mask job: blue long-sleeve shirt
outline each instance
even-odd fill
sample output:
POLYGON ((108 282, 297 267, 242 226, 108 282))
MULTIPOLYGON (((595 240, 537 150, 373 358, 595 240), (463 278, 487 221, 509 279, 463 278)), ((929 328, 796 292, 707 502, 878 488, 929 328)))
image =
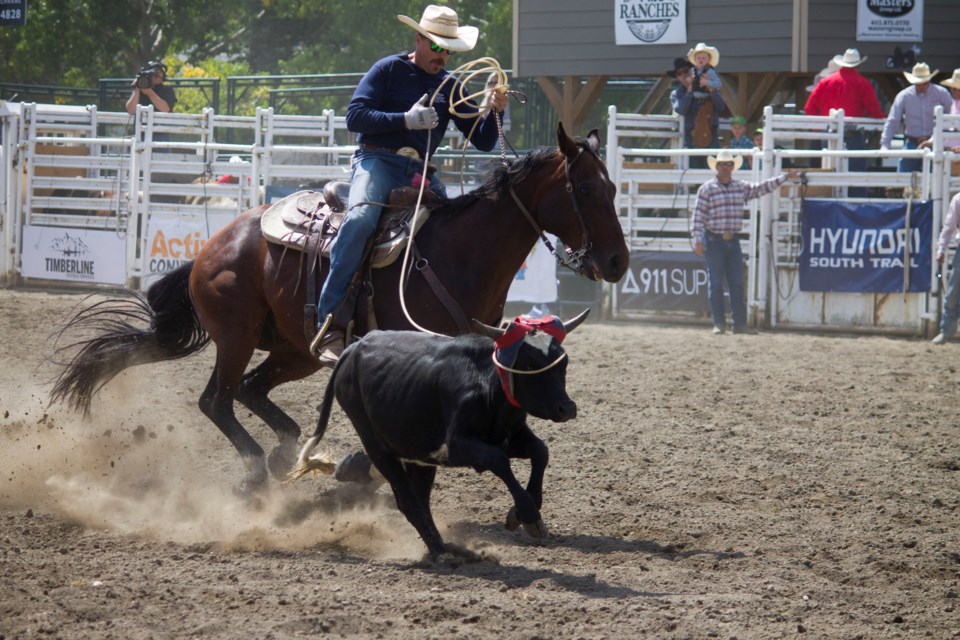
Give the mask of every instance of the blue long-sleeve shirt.
MULTIPOLYGON (((439 145, 450 121, 466 136, 475 123, 475 118, 454 117, 449 112, 452 95, 456 100, 460 95, 460 83, 454 79, 444 83, 449 74, 445 69, 432 75, 417 67, 405 52, 383 58, 373 65, 360 82, 347 109, 346 122, 349 130, 359 134, 358 142, 371 145, 390 148, 413 147, 423 156, 427 148, 427 130, 406 130, 404 115, 426 92, 430 98, 442 83, 443 87, 432 103, 438 115, 439 125, 431 131, 429 152, 432 156, 439 145)), ((482 118, 470 141, 481 151, 490 151, 497 142, 498 135, 494 118, 489 114, 482 118)), ((473 101, 455 107, 459 113, 478 113, 478 107, 473 101)))

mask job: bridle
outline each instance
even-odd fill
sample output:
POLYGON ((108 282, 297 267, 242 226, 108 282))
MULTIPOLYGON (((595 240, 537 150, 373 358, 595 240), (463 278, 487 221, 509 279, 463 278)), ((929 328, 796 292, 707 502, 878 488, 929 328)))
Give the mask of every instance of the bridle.
POLYGON ((578 275, 583 276, 583 260, 587 253, 592 249, 592 245, 589 241, 585 222, 574 193, 571 177, 571 165, 577 161, 585 150, 596 159, 598 159, 595 153, 586 147, 578 146, 577 156, 571 161, 564 154, 565 189, 571 198, 573 209, 581 228, 582 235, 580 248, 574 251, 569 249, 566 250, 567 258, 565 259, 559 254, 530 212, 520 200, 515 191, 512 182, 509 187, 509 192, 513 200, 533 228, 539 236, 541 240, 560 265, 570 269, 578 275))

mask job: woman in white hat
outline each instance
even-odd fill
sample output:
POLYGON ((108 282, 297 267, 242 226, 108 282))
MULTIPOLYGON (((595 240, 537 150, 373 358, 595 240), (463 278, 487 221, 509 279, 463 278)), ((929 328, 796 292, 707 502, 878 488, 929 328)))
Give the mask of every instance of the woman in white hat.
MULTIPOLYGON (((332 248, 330 270, 318 300, 318 329, 329 328, 318 344, 318 358, 323 365, 333 366, 344 347, 344 331, 334 323, 328 323, 344 298, 351 278, 360 266, 366 241, 376 229, 382 209, 381 205, 357 203, 383 203, 394 188, 414 184, 423 168, 424 157, 432 155, 440 144, 450 121, 467 137, 476 119, 450 114, 450 106, 461 94, 459 81, 445 81, 450 74, 444 68, 450 55, 474 49, 479 33, 476 27, 460 26, 457 13, 452 8, 430 4, 418 22, 400 14, 397 20, 415 30, 415 46, 412 52, 392 55, 377 61, 361 80, 347 108, 346 121, 349 130, 358 134, 358 149, 352 161, 353 172, 347 213, 332 248)), ((498 93, 491 98, 491 112, 482 118, 469 139, 481 151, 490 151, 498 140, 498 128, 493 112, 503 112, 508 99, 506 94, 498 93)), ((436 177, 420 178, 428 180, 430 191, 445 196, 445 187, 436 177)), ((472 102, 456 106, 459 114, 478 114, 478 106, 472 102)))
POLYGON ((744 291, 743 256, 738 235, 742 230, 745 202, 771 192, 789 179, 796 180, 798 173, 794 170, 755 184, 733 179, 733 172, 742 166, 743 158, 724 148, 715 156, 708 156, 707 163, 717 176, 700 186, 691 222, 691 232, 694 254, 705 256, 708 276, 708 296, 715 334, 725 333, 724 279, 729 289, 734 334, 749 332, 744 291))
MULTIPOLYGON (((939 105, 949 112, 953 105, 953 100, 948 89, 930 82, 940 71, 931 69, 926 63, 921 62, 914 65, 912 72, 903 72, 910 86, 899 92, 895 98, 885 124, 881 138, 881 149, 889 149, 894 135, 902 128, 904 133, 904 149, 918 149, 921 143, 932 136, 934 125, 934 109, 939 105)), ((920 170, 923 161, 917 158, 901 158, 898 163, 898 172, 911 172, 920 170)))

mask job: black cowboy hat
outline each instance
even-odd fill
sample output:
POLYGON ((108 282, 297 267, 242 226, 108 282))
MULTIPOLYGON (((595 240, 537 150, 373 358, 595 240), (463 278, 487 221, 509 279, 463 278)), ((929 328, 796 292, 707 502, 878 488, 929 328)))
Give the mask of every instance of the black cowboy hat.
POLYGON ((685 58, 680 57, 676 57, 673 62, 674 66, 673 70, 668 70, 664 73, 669 77, 676 78, 676 73, 682 69, 689 69, 693 67, 692 63, 691 63, 685 58))

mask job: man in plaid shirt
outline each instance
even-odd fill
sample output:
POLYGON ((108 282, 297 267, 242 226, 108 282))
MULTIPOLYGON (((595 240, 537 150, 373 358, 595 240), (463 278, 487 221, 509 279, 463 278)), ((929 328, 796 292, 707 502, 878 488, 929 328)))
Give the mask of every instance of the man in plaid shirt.
POLYGON ((795 180, 799 174, 793 170, 757 184, 753 184, 733 179, 731 174, 743 164, 743 158, 725 149, 706 159, 710 169, 716 171, 716 177, 700 186, 693 215, 691 232, 695 254, 706 257, 708 277, 708 295, 714 327, 713 334, 722 334, 725 330, 725 316, 723 283, 725 277, 729 289, 734 333, 748 332, 743 273, 743 256, 737 235, 742 229, 745 202, 771 192, 789 179, 795 180))

